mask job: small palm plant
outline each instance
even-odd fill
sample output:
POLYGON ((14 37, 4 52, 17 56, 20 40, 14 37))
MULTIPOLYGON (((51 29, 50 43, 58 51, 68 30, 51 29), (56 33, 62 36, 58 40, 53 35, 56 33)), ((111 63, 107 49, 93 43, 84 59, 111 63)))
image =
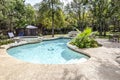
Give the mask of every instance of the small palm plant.
POLYGON ((95 41, 93 37, 90 36, 93 35, 92 30, 91 28, 87 27, 84 31, 76 36, 70 43, 80 48, 89 48, 98 47, 99 43, 98 45, 97 41, 95 41))

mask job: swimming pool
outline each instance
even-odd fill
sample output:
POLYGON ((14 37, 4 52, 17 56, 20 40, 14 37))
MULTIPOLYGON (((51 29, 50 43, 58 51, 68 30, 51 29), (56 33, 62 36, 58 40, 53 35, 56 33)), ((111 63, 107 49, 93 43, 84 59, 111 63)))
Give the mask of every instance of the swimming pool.
POLYGON ((69 40, 71 39, 61 38, 59 39, 52 40, 46 41, 44 41, 39 43, 33 44, 29 44, 16 47, 12 48, 11 48, 7 50, 8 54, 18 59, 28 62, 42 64, 70 64, 78 62, 83 62, 87 60, 88 58, 88 57, 82 54, 78 53, 74 51, 73 51, 67 47, 67 42, 71 41, 69 40))

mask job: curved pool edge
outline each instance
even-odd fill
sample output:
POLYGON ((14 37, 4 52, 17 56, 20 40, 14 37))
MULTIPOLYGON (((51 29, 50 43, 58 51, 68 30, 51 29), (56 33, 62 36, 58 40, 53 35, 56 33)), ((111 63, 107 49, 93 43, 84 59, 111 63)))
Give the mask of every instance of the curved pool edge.
POLYGON ((67 37, 63 36, 64 37, 60 37, 48 38, 43 38, 43 41, 47 41, 52 40, 64 38, 69 39, 73 39, 71 37, 67 37))
MULTIPOLYGON (((7 46, 6 50, 6 54, 7 56, 12 58, 18 61, 25 63, 30 63, 32 62, 28 62, 21 60, 18 59, 13 57, 14 56, 9 55, 9 53, 7 51, 8 49, 16 47, 25 45, 30 44, 34 44, 39 43, 43 41, 47 41, 59 39, 63 38, 68 39, 73 39, 70 37, 66 37, 62 36, 64 37, 60 37, 48 38, 42 38, 42 40, 40 41, 29 42, 23 43, 20 44, 20 43, 16 45, 8 46, 7 46)), ((89 58, 86 58, 87 61, 80 62, 79 65, 81 63, 87 62, 90 57, 89 55, 82 51, 77 51, 69 47, 68 47, 68 43, 67 46, 69 49, 70 49, 81 54, 85 55, 85 56, 89 58)), ((71 63, 73 64, 77 64, 79 63, 71 63)), ((31 64, 35 64, 37 63, 33 63, 31 64)), ((45 63, 45 65, 46 65, 46 64, 45 63)), ((48 63, 48 65, 49 65, 49 64, 48 63)))
POLYGON ((8 45, 6 49, 8 50, 8 49, 20 46, 29 44, 33 44, 38 43, 44 41, 48 41, 57 39, 64 38, 69 39, 73 39, 70 37, 55 37, 53 38, 42 38, 41 40, 37 41, 26 42, 20 43, 13 44, 15 43, 12 44, 14 45, 8 45))
POLYGON ((92 58, 90 54, 86 52, 85 53, 85 49, 81 49, 76 46, 70 44, 70 42, 68 42, 67 45, 68 48, 72 50, 81 54, 83 54, 89 57, 87 61, 92 58))
MULTIPOLYGON (((15 80, 17 79, 19 80, 24 79, 28 79, 29 77, 29 80, 34 79, 44 80, 49 79, 54 80, 52 79, 56 80, 56 77, 61 77, 57 80, 63 80, 64 76, 64 72, 67 71, 69 74, 67 76, 73 77, 77 77, 82 74, 82 76, 86 76, 87 74, 87 79, 92 80, 100 80, 100 79, 106 80, 106 78, 110 80, 119 80, 120 78, 119 74, 116 74, 119 73, 119 64, 118 66, 111 57, 106 54, 109 54, 114 57, 118 54, 120 53, 120 49, 112 49, 111 51, 111 48, 99 47, 101 48, 91 48, 93 49, 86 51, 91 55, 92 59, 93 57, 95 58, 95 60, 92 60, 84 64, 78 64, 80 65, 72 64, 65 64, 61 65, 57 64, 53 65, 45 64, 39 64, 35 65, 31 63, 27 64, 26 62, 22 63, 18 63, 17 60, 11 59, 14 60, 13 62, 7 58, 5 59, 0 56, 1 61, 0 68, 0 75, 2 80, 9 79, 15 80), (107 76, 102 78, 101 77, 101 75, 97 73, 101 73, 101 69, 102 71, 102 75, 107 76), (100 67, 100 64, 104 65, 108 65, 108 66, 100 67), (115 74, 112 78, 110 76, 114 74, 115 74), (78 73, 78 75, 77 76, 74 72, 78 73), (22 76, 20 77, 13 77, 15 76, 22 76), (91 52, 95 53, 96 54, 91 54, 91 52), (118 70, 117 73, 116 72, 116 70, 118 70), (106 51, 106 52, 104 51, 105 49, 106 51), (71 75, 72 72, 73 75, 71 75), (112 68, 113 70, 110 69, 112 68), (104 58, 103 56, 104 54, 104 58), (100 68, 102 67, 102 69, 100 68), (107 73, 106 71, 107 69, 107 73), (97 56, 95 57, 94 56, 97 56), (25 72, 27 73, 24 73, 25 72), (44 74, 45 73, 47 74, 44 74), (117 76, 119 77, 116 77, 117 76)), ((5 49, 0 49, 1 52, 2 50, 5 51, 5 49)), ((6 54, 7 53, 3 52, 2 54, 6 54)), ((82 77, 83 79, 85 78, 83 77, 82 77)), ((86 48, 85 50, 87 50, 86 48)))

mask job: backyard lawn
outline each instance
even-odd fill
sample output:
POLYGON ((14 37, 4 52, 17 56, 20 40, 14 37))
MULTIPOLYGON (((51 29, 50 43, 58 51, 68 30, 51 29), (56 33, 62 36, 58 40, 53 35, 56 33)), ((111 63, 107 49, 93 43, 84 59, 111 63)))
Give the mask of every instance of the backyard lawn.
POLYGON ((0 0, 0 80, 120 80, 120 0, 32 0, 0 0))

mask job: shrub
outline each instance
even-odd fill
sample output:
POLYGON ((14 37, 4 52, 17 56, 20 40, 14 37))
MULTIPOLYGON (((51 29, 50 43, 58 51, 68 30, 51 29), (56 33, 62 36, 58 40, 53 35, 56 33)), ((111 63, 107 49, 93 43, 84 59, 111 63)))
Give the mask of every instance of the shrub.
POLYGON ((42 37, 43 35, 42 34, 38 34, 38 36, 42 37))
POLYGON ((8 36, 4 35, 0 35, 0 38, 1 40, 8 39, 8 36))
POLYGON ((9 39, 7 40, 0 40, 0 46, 3 45, 11 43, 15 42, 14 41, 9 39))
POLYGON ((70 43, 80 48, 91 48, 98 47, 98 45, 97 41, 94 40, 94 37, 92 37, 93 33, 92 34, 92 29, 90 28, 86 28, 83 32, 77 35, 70 43))

